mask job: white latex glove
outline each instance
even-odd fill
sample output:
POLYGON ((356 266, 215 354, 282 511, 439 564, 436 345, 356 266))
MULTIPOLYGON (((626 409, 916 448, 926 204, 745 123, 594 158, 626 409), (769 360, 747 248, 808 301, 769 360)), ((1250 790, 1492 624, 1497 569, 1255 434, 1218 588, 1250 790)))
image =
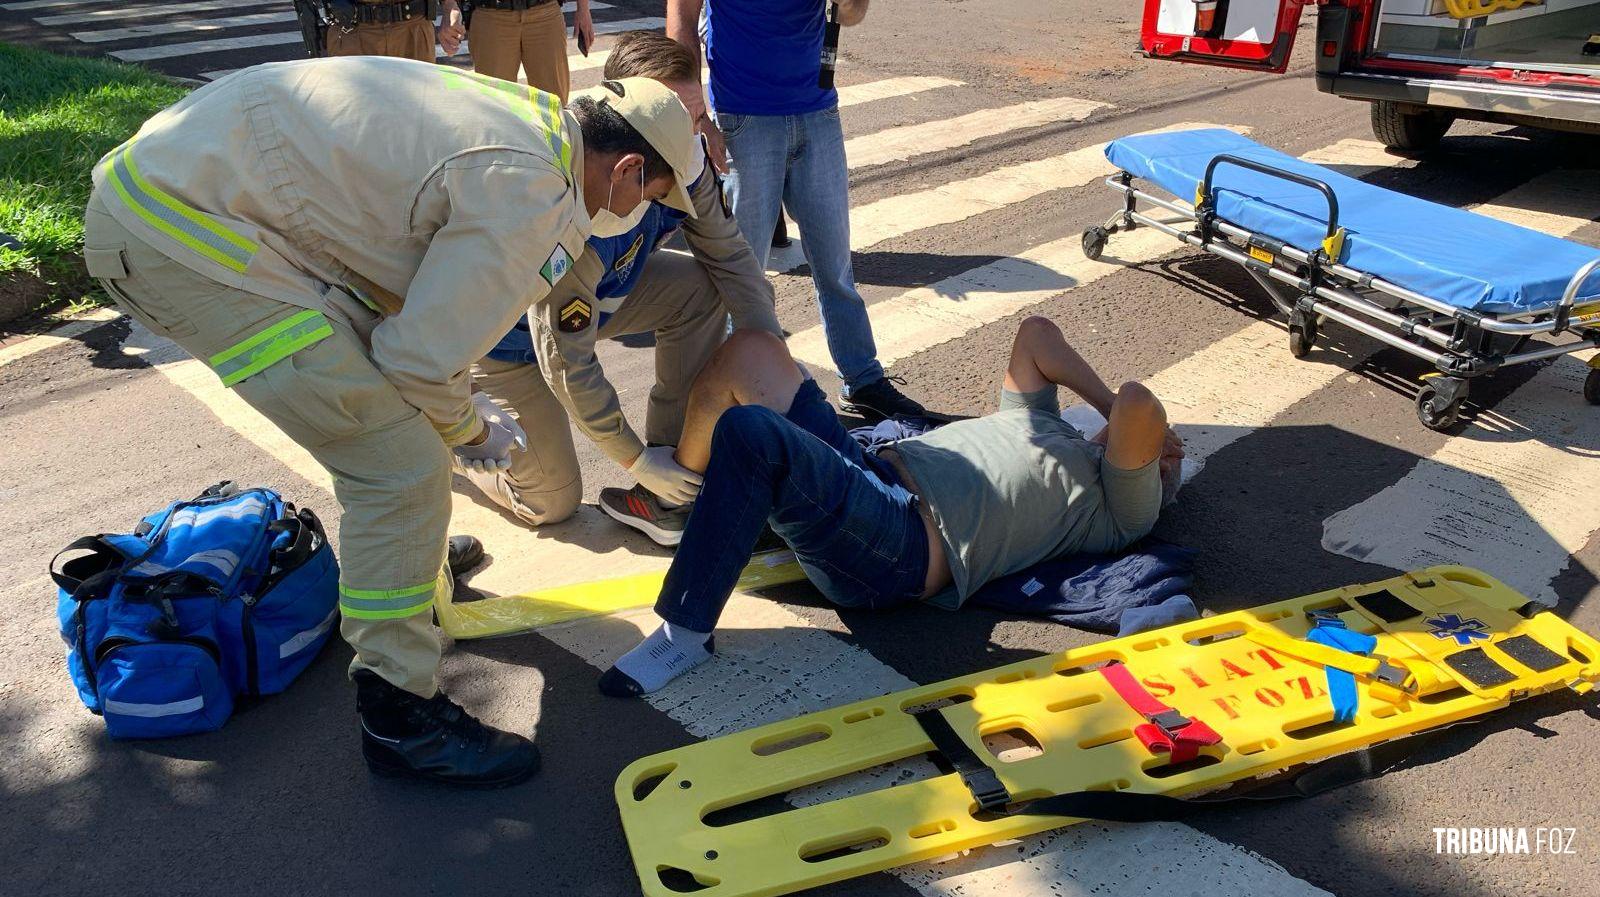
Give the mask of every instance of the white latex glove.
POLYGON ((511 416, 499 408, 487 393, 479 392, 473 395, 473 407, 485 425, 485 437, 482 443, 457 445, 453 449, 458 463, 463 467, 481 472, 508 469, 511 464, 510 455, 512 451, 525 451, 528 445, 526 434, 511 416))
POLYGON ((680 504, 686 504, 694 500, 700 490, 703 480, 702 476, 679 465, 673 457, 675 449, 670 446, 646 447, 629 468, 640 484, 660 498, 680 504))

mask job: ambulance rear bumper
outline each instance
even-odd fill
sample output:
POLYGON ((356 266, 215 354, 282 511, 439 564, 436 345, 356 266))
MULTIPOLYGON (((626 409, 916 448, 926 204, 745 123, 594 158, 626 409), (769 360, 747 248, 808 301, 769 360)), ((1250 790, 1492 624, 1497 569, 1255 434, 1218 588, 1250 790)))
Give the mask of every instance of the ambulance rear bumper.
POLYGON ((1316 78, 1320 90, 1348 98, 1366 100, 1386 100, 1449 112, 1461 118, 1588 132, 1600 132, 1600 91, 1514 85, 1365 72, 1318 72, 1316 78))

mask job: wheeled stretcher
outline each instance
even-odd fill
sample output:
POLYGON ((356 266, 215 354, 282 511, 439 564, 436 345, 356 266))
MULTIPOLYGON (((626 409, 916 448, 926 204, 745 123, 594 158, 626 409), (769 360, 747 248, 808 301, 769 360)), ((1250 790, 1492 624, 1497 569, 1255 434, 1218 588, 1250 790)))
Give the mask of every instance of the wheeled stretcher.
MULTIPOLYGON (((1496 580, 1465 567, 1443 566, 1132 635, 762 726, 646 757, 624 768, 614 786, 624 831, 646 896, 698 893, 705 897, 770 897, 1096 818, 1131 821, 1182 818, 1201 794, 1298 767, 1373 746, 1503 708, 1513 701, 1567 688, 1583 695, 1600 682, 1600 643, 1496 580)), ((1330 768, 1321 764, 1294 776, 1300 795, 1340 782, 1325 775, 1309 790, 1303 778, 1330 768)))
MULTIPOLYGON (((1105 182, 1124 196, 1123 209, 1082 236, 1084 253, 1099 259, 1112 233, 1146 225, 1246 268, 1288 319, 1290 351, 1299 358, 1311 352, 1322 323, 1331 319, 1435 365, 1417 395, 1418 418, 1431 429, 1446 430, 1457 424, 1470 380, 1511 365, 1540 361, 1600 345, 1600 251, 1489 217, 1396 193, 1294 158, 1224 129, 1204 129, 1127 137, 1110 143, 1105 154, 1121 170, 1105 182), (1192 203, 1161 198, 1143 189, 1144 180, 1192 203), (1558 341, 1532 345, 1535 336, 1555 337, 1558 341)), ((1585 398, 1600 405, 1600 370, 1596 368, 1585 382, 1585 398)))

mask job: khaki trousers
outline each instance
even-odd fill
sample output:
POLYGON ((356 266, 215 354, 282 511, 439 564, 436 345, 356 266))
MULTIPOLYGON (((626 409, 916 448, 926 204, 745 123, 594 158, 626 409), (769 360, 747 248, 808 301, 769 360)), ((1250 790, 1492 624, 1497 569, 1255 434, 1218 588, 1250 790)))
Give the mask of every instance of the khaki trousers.
MULTIPOLYGON (((443 569, 451 507, 449 452, 429 422, 396 391, 371 362, 358 332, 369 332, 376 316, 352 301, 347 317, 326 315, 334 333, 234 385, 237 395, 310 453, 330 473, 342 512, 339 529, 341 633, 357 652, 351 669, 369 669, 399 687, 425 697, 436 694, 440 644, 429 614, 433 602, 450 599, 451 579, 443 569)), ((198 274, 146 244, 114 219, 95 195, 85 216, 86 249, 98 257, 99 274, 120 266, 119 276, 101 280, 121 309, 156 334, 172 340, 198 359, 207 359, 302 311, 299 307, 222 285, 198 274)))
POLYGON ((509 81, 517 81, 519 64, 525 72, 529 86, 559 96, 563 103, 567 102, 570 83, 567 59, 567 29, 560 3, 552 0, 530 9, 514 10, 479 8, 474 10, 468 33, 468 41, 475 72, 509 81))
MULTIPOLYGON (((705 363, 727 335, 727 312, 703 267, 690 254, 674 251, 656 251, 647 258, 645 271, 622 305, 598 330, 599 338, 610 339, 632 334, 655 334, 655 380, 647 406, 645 439, 654 444, 676 444, 681 436, 690 387, 705 363)), ((550 389, 537 366, 485 358, 474 375, 478 387, 506 404, 528 433, 529 450, 512 453, 512 468, 503 472, 466 474, 488 497, 531 526, 556 523, 572 515, 580 504, 583 488, 568 415, 550 389)))
POLYGON ((328 56, 373 55, 412 59, 425 62, 436 62, 436 39, 434 22, 426 19, 413 20, 386 24, 360 24, 345 34, 337 23, 328 28, 326 39, 328 56))

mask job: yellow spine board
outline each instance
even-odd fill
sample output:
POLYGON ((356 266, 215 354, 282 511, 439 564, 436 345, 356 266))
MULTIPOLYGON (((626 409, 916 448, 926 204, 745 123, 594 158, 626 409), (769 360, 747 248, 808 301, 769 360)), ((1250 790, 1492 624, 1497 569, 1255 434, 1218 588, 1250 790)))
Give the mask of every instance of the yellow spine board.
MULTIPOLYGON (((559 586, 527 593, 490 597, 474 601, 441 603, 434 606, 441 630, 455 639, 470 639, 514 634, 557 623, 652 605, 657 598, 665 577, 665 570, 583 583, 559 586)), ((752 591, 805 580, 805 575, 791 551, 781 550, 754 555, 735 586, 737 591, 752 591)))
POLYGON ((1521 698, 1566 687, 1582 692, 1600 681, 1600 643, 1546 611, 1523 617, 1527 599, 1485 574, 1452 565, 1180 624, 796 718, 644 758, 624 769, 614 786, 625 832, 646 896, 662 897, 692 889, 703 897, 769 897, 1047 830, 1082 820, 1037 815, 978 819, 976 802, 957 774, 940 775, 792 809, 773 796, 888 763, 918 758, 934 747, 908 711, 955 699, 942 713, 971 749, 989 761, 1016 802, 1079 790, 1119 790, 1187 796, 1486 713, 1521 698), (1336 613, 1350 629, 1377 636, 1376 653, 1411 675, 1407 690, 1360 676, 1357 717, 1335 725, 1323 666, 1266 647, 1285 638, 1304 639, 1311 609, 1336 613), (1180 769, 1146 750, 1131 731, 1143 721, 1094 669, 1109 661, 1122 661, 1154 697, 1220 732, 1223 740, 1180 769), (1020 729, 1043 750, 1016 762, 1002 761, 983 739, 1020 729), (1375 602, 1385 593, 1404 604, 1375 602))

